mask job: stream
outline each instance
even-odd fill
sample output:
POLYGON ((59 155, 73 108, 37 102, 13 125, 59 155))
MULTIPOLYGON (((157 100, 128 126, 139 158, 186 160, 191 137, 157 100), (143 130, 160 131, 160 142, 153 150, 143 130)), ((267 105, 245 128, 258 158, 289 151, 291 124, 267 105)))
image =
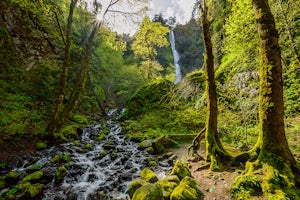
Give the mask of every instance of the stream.
MULTIPOLYGON (((120 111, 116 109, 109 111, 109 120, 104 124, 100 124, 90 125, 82 130, 81 139, 77 145, 72 142, 61 144, 41 151, 36 155, 27 155, 10 167, 19 173, 20 176, 25 174, 29 166, 43 166, 41 170, 44 174, 43 178, 44 189, 41 195, 38 199, 49 200, 63 200, 67 199, 88 200, 99 199, 103 200, 108 199, 130 199, 126 192, 131 181, 139 176, 139 174, 143 168, 147 167, 147 160, 152 159, 157 160, 157 166, 150 168, 157 174, 158 178, 163 178, 167 172, 171 169, 172 164, 166 155, 164 159, 159 158, 144 151, 138 149, 138 144, 121 134, 121 125, 116 121, 120 111), (67 173, 61 181, 57 181, 54 175, 59 165, 50 161, 56 154, 68 155, 70 166, 67 167, 67 173), (110 130, 105 139, 100 141, 94 140, 104 129, 104 127, 110 130), (88 146, 90 148, 86 151, 82 150, 88 146), (44 183, 46 179, 48 183, 44 183)), ((8 189, 1 189, 0 195, 5 191, 8 189)), ((3 171, 0 175, 3 175, 3 171)))

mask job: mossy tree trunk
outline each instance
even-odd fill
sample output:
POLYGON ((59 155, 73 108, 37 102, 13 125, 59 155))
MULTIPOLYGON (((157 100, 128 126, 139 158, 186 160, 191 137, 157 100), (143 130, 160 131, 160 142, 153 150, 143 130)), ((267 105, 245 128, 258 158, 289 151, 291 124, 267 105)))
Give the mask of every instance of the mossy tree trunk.
POLYGON ((257 145, 261 148, 259 156, 261 157, 265 154, 271 152, 283 157, 288 164, 296 163, 289 149, 285 134, 284 125, 284 118, 283 88, 282 73, 281 53, 278 41, 278 34, 275 25, 274 19, 267 1, 252 0, 255 14, 260 41, 260 89, 259 106, 260 136, 257 145))
POLYGON ((61 112, 63 108, 63 103, 65 96, 65 92, 67 83, 69 66, 70 66, 71 60, 70 51, 71 53, 71 45, 72 37, 71 39, 72 33, 72 27, 74 11, 77 4, 78 0, 72 0, 70 4, 69 13, 67 23, 66 37, 65 48, 65 52, 64 63, 63 63, 61 75, 60 80, 60 87, 55 109, 53 115, 52 119, 48 125, 47 130, 48 133, 50 137, 51 138, 55 137, 53 135, 57 128, 59 123, 59 115, 61 112))
POLYGON ((270 199, 299 199, 300 197, 296 190, 300 183, 300 170, 288 146, 285 134, 284 125, 284 115, 283 92, 282 72, 281 53, 278 41, 278 33, 275 26, 275 22, 269 6, 268 1, 256 0, 252 0, 253 7, 257 23, 258 32, 260 39, 260 79, 259 118, 260 122, 259 131, 259 138, 253 150, 259 152, 256 161, 247 163, 244 175, 238 177, 232 185, 232 193, 239 198, 239 194, 245 192, 247 189, 251 196, 254 191, 259 190, 270 199))
POLYGON ((216 87, 214 79, 214 60, 212 44, 211 40, 210 27, 210 23, 208 20, 208 6, 207 8, 205 0, 200 5, 201 16, 202 32, 204 43, 205 51, 204 60, 204 64, 206 80, 206 92, 208 105, 207 109, 206 126, 206 131, 205 135, 206 141, 206 160, 210 162, 210 169, 215 169, 220 167, 221 163, 231 157, 224 149, 220 141, 217 131, 217 120, 218 115, 217 98, 216 87))

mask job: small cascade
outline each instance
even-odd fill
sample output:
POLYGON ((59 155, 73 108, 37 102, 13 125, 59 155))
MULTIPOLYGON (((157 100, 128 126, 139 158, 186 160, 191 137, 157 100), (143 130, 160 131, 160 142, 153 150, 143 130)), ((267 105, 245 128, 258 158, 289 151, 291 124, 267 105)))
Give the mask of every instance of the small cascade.
MULTIPOLYGON (((40 199, 44 200, 55 199, 65 200, 70 199, 84 200, 109 199, 129 199, 126 191, 131 181, 139 176, 140 171, 147 166, 147 160, 153 156, 148 153, 138 149, 138 144, 133 142, 128 138, 120 133, 122 128, 117 121, 119 111, 115 109, 109 113, 109 119, 106 123, 102 124, 91 125, 83 129, 80 142, 78 144, 70 143, 65 143, 39 152, 39 156, 35 156, 22 158, 22 165, 14 166, 11 168, 16 170, 21 174, 25 174, 27 166, 36 165, 43 165, 42 171, 46 174, 50 174, 40 199), (53 175, 57 169, 59 165, 49 162, 56 154, 69 155, 71 164, 68 168, 66 176, 61 181, 57 181, 53 175), (105 139, 98 141, 95 138, 105 129, 111 130, 106 135, 105 139), (91 146, 88 150, 83 151, 87 145, 91 146)), ((166 164, 166 160, 158 160, 158 165, 152 168, 156 174, 162 178, 171 169, 171 165, 166 164)), ((0 196, 6 189, 0 191, 0 196)))
POLYGON ((171 46, 174 62, 176 78, 175 80, 175 84, 179 83, 180 82, 182 78, 181 71, 179 63, 180 57, 175 47, 175 38, 173 28, 171 28, 170 31, 169 35, 169 39, 171 46))

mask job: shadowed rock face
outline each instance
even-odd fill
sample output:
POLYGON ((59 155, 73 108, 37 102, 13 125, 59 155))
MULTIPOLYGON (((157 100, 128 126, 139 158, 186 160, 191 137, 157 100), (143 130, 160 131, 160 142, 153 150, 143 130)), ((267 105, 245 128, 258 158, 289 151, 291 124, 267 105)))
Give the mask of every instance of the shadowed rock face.
MULTIPOLYGON (((80 141, 69 143, 65 143, 39 152, 39 156, 28 156, 23 158, 22 162, 11 167, 16 169, 20 177, 25 177, 29 167, 43 172, 43 176, 37 181, 44 184, 44 190, 40 195, 39 199, 97 199, 126 198, 126 190, 132 180, 137 178, 142 169, 148 165, 149 158, 157 160, 157 166, 150 168, 161 178, 164 176, 166 171, 170 170, 172 163, 168 164, 167 159, 159 159, 155 158, 145 151, 138 149, 138 144, 131 141, 125 136, 120 134, 121 128, 116 119, 118 115, 117 109, 109 113, 110 119, 106 122, 105 126, 100 124, 95 125, 91 125, 84 129, 80 141), (98 141, 94 139, 104 132, 103 129, 110 129, 109 133, 105 133, 106 135, 105 139, 98 141), (67 173, 62 175, 61 170, 65 168, 67 173), (33 165, 38 167, 31 167, 33 165)), ((1 195, 5 196, 5 189, 0 191, 1 195)), ((8 189, 13 188, 15 185, 9 185, 8 189)), ((10 171, 8 170, 2 174, 4 175, 10 171)), ((18 184, 17 179, 13 184, 18 184)))

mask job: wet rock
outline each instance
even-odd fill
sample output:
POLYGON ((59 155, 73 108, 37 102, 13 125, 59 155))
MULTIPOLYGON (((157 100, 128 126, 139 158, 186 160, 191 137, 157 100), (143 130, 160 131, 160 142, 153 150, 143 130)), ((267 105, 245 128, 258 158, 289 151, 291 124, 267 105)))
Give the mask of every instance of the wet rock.
POLYGON ((26 176, 21 180, 24 182, 35 182, 40 180, 43 176, 43 172, 41 171, 38 171, 34 172, 26 176))
POLYGON ((65 166, 61 166, 56 170, 55 175, 55 177, 57 181, 60 181, 66 176, 67 172, 67 168, 66 170, 65 166))
POLYGON ((41 170, 43 173, 43 178, 45 181, 46 182, 51 182, 53 180, 56 170, 56 168, 54 167, 46 167, 41 170))
POLYGON ((9 184, 14 184, 18 181, 18 177, 19 178, 21 173, 19 171, 15 170, 11 170, 11 171, 7 173, 4 177, 4 180, 9 184))
POLYGON ((29 186, 28 190, 26 191, 25 196, 31 197, 29 198, 31 199, 40 195, 42 192, 44 188, 44 185, 39 183, 29 186))
POLYGON ((26 173, 33 173, 33 172, 41 170, 44 166, 43 164, 35 164, 33 165, 32 165, 26 168, 26 173))

